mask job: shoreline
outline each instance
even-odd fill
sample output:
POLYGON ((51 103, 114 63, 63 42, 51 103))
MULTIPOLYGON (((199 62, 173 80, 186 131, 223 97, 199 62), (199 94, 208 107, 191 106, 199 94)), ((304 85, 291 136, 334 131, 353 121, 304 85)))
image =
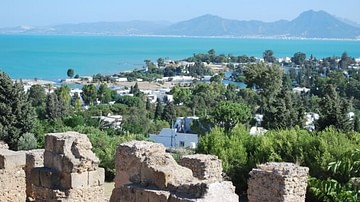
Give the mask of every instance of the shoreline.
POLYGON ((216 39, 253 39, 276 40, 294 40, 325 41, 349 41, 360 42, 360 38, 355 39, 353 38, 310 38, 304 37, 270 36, 234 36, 230 35, 216 36, 205 36, 173 35, 157 35, 135 34, 131 34, 127 35, 112 33, 32 33, 24 33, 18 32, 20 33, 0 33, 0 36, 57 36, 80 37, 142 37, 147 38, 145 37, 154 38, 193 38, 216 39))

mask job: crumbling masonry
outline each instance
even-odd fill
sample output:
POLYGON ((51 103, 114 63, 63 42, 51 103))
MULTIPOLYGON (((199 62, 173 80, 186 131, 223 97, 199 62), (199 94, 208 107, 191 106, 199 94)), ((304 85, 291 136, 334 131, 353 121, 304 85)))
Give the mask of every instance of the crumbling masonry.
POLYGON ((49 202, 86 201, 104 201, 103 191, 104 173, 104 169, 98 167, 99 160, 91 150, 92 146, 86 135, 73 132, 48 134, 45 140, 45 150, 33 150, 25 152, 21 151, 17 152, 9 150, 5 144, 1 144, 0 155, 0 201, 22 202, 29 201, 49 202))
POLYGON ((259 168, 253 169, 250 173, 250 178, 248 181, 248 187, 247 194, 249 202, 304 202, 305 198, 307 183, 309 169, 306 167, 301 167, 292 163, 276 163, 272 162, 270 163, 262 164, 257 167, 259 168))
POLYGON ((235 192, 235 188, 231 182, 222 180, 221 175, 222 171, 221 162, 217 157, 213 156, 202 155, 188 156, 182 160, 184 166, 189 166, 189 168, 178 165, 171 155, 166 153, 163 145, 144 141, 134 141, 122 144, 118 147, 116 155, 116 171, 115 188, 112 193, 110 202, 140 202, 144 201, 155 202, 159 201, 164 202, 196 202, 205 201, 209 202, 228 201, 238 201, 239 199, 235 192), (213 165, 207 168, 206 165, 213 165), (198 170, 196 165, 200 166, 198 170))
MULTIPOLYGON (((23 202, 27 201, 66 202, 100 202, 105 201, 103 194, 104 169, 98 167, 99 161, 92 151, 90 142, 86 135, 73 132, 48 134, 45 140, 45 150, 17 151, 10 151, 5 143, 0 142, 0 201, 23 202)), ((222 180, 222 170, 221 161, 214 155, 191 155, 185 156, 177 163, 170 154, 166 153, 163 145, 142 141, 133 141, 119 145, 116 154, 116 176, 115 183, 110 202, 196 202, 239 201, 238 196, 234 193, 235 189, 231 182, 222 180)), ((295 202, 305 201, 306 183, 308 176, 308 168, 302 167, 289 163, 266 163, 251 171, 248 186, 248 196, 249 202, 264 202, 268 201, 295 202)))

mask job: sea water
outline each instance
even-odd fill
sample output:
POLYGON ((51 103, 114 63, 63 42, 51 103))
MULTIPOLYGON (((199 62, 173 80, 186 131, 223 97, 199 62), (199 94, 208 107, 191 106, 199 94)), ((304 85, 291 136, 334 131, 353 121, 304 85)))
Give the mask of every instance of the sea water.
POLYGON ((320 59, 325 57, 340 56, 345 51, 352 57, 360 57, 360 40, 300 40, 266 39, 222 38, 160 37, 122 36, 54 36, 32 35, 0 35, 0 69, 8 74, 13 78, 33 79, 34 78, 51 80, 55 80, 66 78, 67 69, 71 68, 75 70, 75 74, 82 76, 88 75, 89 76, 99 73, 105 75, 115 74, 123 71, 143 68, 144 64, 144 60, 149 59, 155 62, 159 57, 175 60, 183 59, 191 56, 196 53, 206 53, 211 49, 215 49, 217 54, 245 55, 258 57, 262 57, 263 52, 268 49, 273 50, 275 57, 292 57, 295 52, 305 52, 308 58, 311 55, 320 59))

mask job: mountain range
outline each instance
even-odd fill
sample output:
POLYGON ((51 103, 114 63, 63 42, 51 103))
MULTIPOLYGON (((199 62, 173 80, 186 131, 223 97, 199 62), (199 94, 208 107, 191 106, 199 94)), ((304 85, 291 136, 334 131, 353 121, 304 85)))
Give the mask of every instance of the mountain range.
POLYGON ((8 28, 0 28, 0 34, 55 34, 78 35, 119 35, 123 36, 136 35, 155 36, 153 35, 170 36, 188 36, 211 37, 260 37, 283 38, 322 38, 345 39, 360 39, 360 26, 350 21, 338 18, 324 11, 316 11, 310 10, 302 13, 296 18, 292 20, 281 20, 273 22, 265 22, 253 20, 248 21, 225 19, 218 16, 210 15, 209 14, 194 18, 189 20, 176 23, 140 21, 116 22, 103 22, 91 23, 67 24, 39 27, 33 27, 23 26, 8 28))

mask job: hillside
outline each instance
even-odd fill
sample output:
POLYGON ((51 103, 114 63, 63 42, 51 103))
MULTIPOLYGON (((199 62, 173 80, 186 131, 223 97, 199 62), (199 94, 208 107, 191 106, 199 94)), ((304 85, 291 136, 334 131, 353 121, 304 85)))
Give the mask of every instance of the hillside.
POLYGON ((188 20, 172 24, 165 22, 134 21, 124 22, 103 22, 91 23, 69 24, 41 27, 36 27, 22 26, 11 28, 0 28, 0 34, 58 34, 81 35, 85 34, 106 35, 120 35, 124 36, 131 35, 152 35, 201 36, 205 37, 212 36, 223 37, 221 36, 240 37, 270 37, 281 38, 290 37, 313 38, 360 39, 360 27, 356 26, 348 21, 336 17, 324 11, 316 11, 310 10, 302 13, 296 18, 290 21, 285 20, 281 20, 273 22, 265 22, 252 20, 246 21, 227 19, 208 14, 188 20))

